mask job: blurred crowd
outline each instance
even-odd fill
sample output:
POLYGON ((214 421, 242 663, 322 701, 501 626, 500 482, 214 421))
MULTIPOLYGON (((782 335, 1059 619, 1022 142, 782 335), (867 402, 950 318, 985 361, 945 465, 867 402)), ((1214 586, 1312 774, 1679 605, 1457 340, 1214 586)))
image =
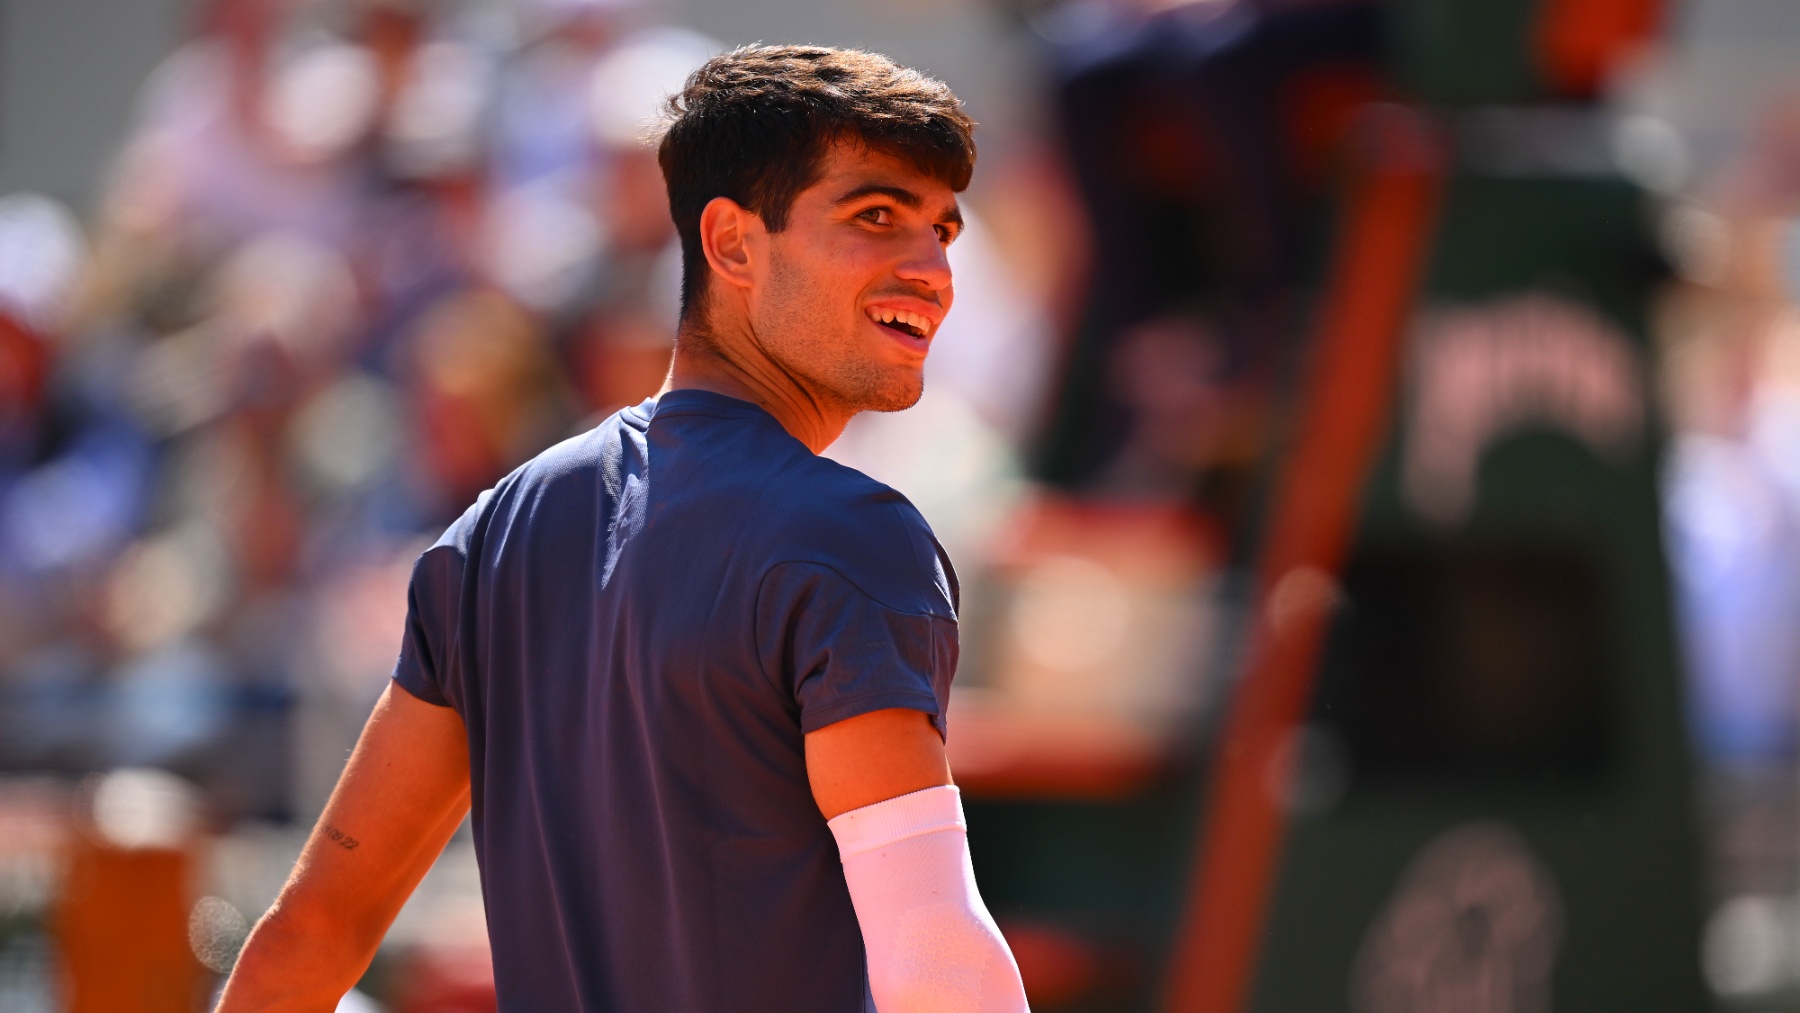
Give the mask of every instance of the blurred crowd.
POLYGON ((1798 1001, 1792 954, 1800 951, 1795 919, 1800 841, 1800 625, 1793 620, 1800 603, 1800 320, 1800 103, 1779 91, 1752 114, 1750 129, 1711 173, 1690 175, 1688 186, 1668 204, 1661 230, 1677 276, 1658 306, 1662 394, 1673 436, 1663 471, 1667 537, 1685 656, 1694 743, 1706 780, 1700 802, 1712 845, 1711 890, 1720 901, 1709 927, 1706 965, 1716 989, 1738 1001, 1798 1001))
MULTIPOLYGON (((0 769, 75 775, 125 766, 172 770, 201 787, 218 821, 307 819, 321 804, 394 657, 410 562, 477 494, 527 457, 660 387, 676 330, 680 263, 653 142, 662 102, 721 42, 667 23, 647 0, 532 0, 521 4, 210 0, 197 6, 196 31, 147 81, 107 186, 84 221, 46 197, 22 192, 0 200, 0 769)), ((1055 140, 1040 139, 985 165, 964 211, 974 225, 951 251, 960 297, 934 348, 924 403, 903 415, 858 419, 830 453, 903 489, 921 506, 974 584, 967 686, 1009 670, 1019 698, 1169 727, 1195 695, 1183 674, 1205 641, 1202 577, 1218 562, 1217 538, 1186 513, 1218 458, 1235 468, 1229 499, 1238 506, 1262 411, 1242 379, 1268 375, 1258 308, 1225 308, 1254 326, 1219 325, 1197 309, 1178 272, 1191 265, 1221 291, 1233 282, 1165 242, 1149 254, 1177 258, 1147 298, 1079 326, 1105 340, 1132 328, 1117 368, 1063 370, 1060 334, 1087 318, 1088 219, 1055 140), (1031 477, 1069 491, 1117 493, 1129 506, 1089 516, 1056 501, 1041 510, 1031 477), (1101 434, 1097 446, 1065 449, 1047 419, 1073 375, 1076 424, 1101 434), (1147 675, 1135 680, 1097 678, 1124 650, 1147 675), (986 610, 980 589, 989 570, 1012 607, 986 610), (1092 402, 1088 381, 1108 372, 1117 379, 1092 402)), ((1116 59, 1093 41, 1142 34, 1144 13, 1124 5, 1074 35, 1046 19, 1032 38, 1072 82, 1107 76, 1116 59)), ((1105 250, 1129 250, 1130 233, 1110 236, 1105 250)), ((1172 23, 1211 24, 1213 7, 1172 23)))
POLYGON ((202 5, 199 30, 147 83, 108 189, 85 224, 46 198, 21 193, 0 200, 0 663, 0 766, 71 773, 134 764, 176 770, 205 787, 222 817, 282 817, 315 807, 393 660, 411 557, 506 470, 595 417, 651 394, 661 383, 673 337, 680 265, 649 133, 665 96, 719 45, 693 32, 655 25, 641 6, 617 0, 545 0, 502 22, 493 9, 382 1, 323 9, 263 0, 218 0, 202 5), (320 770, 290 769, 297 737, 313 736, 320 770))

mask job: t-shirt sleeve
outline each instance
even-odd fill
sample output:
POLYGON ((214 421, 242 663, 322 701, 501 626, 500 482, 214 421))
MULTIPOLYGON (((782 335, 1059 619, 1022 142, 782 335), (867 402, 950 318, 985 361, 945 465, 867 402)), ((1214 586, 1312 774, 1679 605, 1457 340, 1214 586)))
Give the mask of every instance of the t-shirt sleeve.
POLYGON ((451 706, 451 695, 447 692, 448 672, 451 665, 451 632, 460 566, 452 547, 439 543, 422 554, 414 565, 408 591, 408 606, 400 653, 392 679, 415 697, 438 706, 451 706))
POLYGON ((408 607, 399 656, 392 679, 417 698, 439 706, 459 707, 461 688, 457 673, 456 647, 458 617, 470 535, 488 494, 484 494, 442 537, 415 561, 408 589, 408 607))
POLYGON ((862 714, 888 708, 910 708, 930 715, 941 736, 945 733, 945 709, 958 651, 954 617, 897 608, 877 600, 834 567, 814 562, 786 562, 773 567, 763 579, 757 600, 757 640, 765 671, 796 706, 804 733, 862 714))

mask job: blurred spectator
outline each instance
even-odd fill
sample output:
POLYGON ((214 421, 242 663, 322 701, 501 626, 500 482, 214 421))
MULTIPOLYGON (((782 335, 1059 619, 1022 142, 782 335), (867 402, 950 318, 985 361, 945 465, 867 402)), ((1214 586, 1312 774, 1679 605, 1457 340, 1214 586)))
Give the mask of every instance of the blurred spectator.
POLYGON ((1674 288, 1665 307, 1663 333, 1667 400, 1677 435, 1666 477, 1671 552, 1677 564, 1677 591, 1686 629, 1699 743, 1717 761, 1754 766, 1795 756, 1800 708, 1800 629, 1787 618, 1800 608, 1800 475, 1793 463, 1800 448, 1800 287, 1794 284, 1796 218, 1800 208, 1800 102, 1777 100, 1739 153, 1693 203, 1672 207, 1663 229, 1685 283, 1674 288))
POLYGON ((1092 232, 1093 268, 1034 461, 1034 472, 1055 486, 1071 490, 1185 500, 1235 520, 1244 508, 1248 475, 1263 449, 1268 400, 1296 328, 1296 295, 1303 287, 1309 229, 1350 111, 1386 90, 1378 71, 1381 20, 1368 3, 1067 5, 1042 25, 1054 65, 1056 120, 1092 232))
POLYGON ((663 28, 633 33, 599 63, 588 85, 590 134, 605 167, 586 198, 604 234, 597 253, 596 282, 585 295, 570 336, 569 363, 588 405, 599 414, 636 402, 658 390, 667 371, 679 306, 681 258, 653 142, 667 96, 674 93, 692 70, 723 48, 717 41, 686 30, 663 28))
POLYGON ((438 488, 443 511, 456 514, 515 464, 556 440, 567 426, 567 415, 560 413, 560 378, 542 335, 532 318, 505 297, 484 291, 456 294, 433 308, 420 320, 410 348, 415 374, 414 408, 419 419, 422 459, 438 488))
POLYGON ((501 72, 497 85, 491 158, 496 188, 504 193, 548 180, 554 186, 580 187, 580 180, 592 173, 597 152, 591 137, 589 84, 598 61, 639 12, 640 0, 523 0, 519 5, 526 38, 501 72))
POLYGON ((197 38, 168 59, 148 84, 140 105, 138 126, 123 155, 102 224, 103 234, 126 262, 107 265, 130 275, 209 257, 266 229, 292 231, 326 243, 341 243, 352 223, 354 182, 341 158, 367 132, 379 102, 375 61, 360 47, 323 39, 285 53, 280 38, 282 7, 276 0, 212 0, 197 38))

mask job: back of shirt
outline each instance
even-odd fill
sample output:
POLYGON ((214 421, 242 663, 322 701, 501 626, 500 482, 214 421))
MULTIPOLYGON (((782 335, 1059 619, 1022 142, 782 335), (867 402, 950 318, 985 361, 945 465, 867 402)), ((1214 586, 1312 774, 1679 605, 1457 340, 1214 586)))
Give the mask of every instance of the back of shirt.
POLYGON ((932 714, 941 732, 956 652, 954 573, 924 521, 899 493, 809 451, 755 405, 703 391, 676 391, 627 411, 537 457, 483 496, 415 565, 397 683, 423 700, 456 708, 469 728, 474 826, 502 1011, 853 1011, 869 1009, 862 942, 831 835, 811 796, 804 763, 803 734, 865 712, 901 706, 932 714))

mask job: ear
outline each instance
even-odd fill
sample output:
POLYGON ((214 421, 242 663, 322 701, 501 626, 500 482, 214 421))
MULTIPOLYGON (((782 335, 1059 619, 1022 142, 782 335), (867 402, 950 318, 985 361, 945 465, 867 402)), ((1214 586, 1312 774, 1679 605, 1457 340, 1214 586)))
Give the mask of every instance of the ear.
POLYGON ((730 198, 716 197, 705 206, 700 217, 699 232, 702 248, 711 271, 722 283, 741 289, 749 289, 754 283, 756 274, 763 265, 767 231, 759 215, 744 208, 730 198))

